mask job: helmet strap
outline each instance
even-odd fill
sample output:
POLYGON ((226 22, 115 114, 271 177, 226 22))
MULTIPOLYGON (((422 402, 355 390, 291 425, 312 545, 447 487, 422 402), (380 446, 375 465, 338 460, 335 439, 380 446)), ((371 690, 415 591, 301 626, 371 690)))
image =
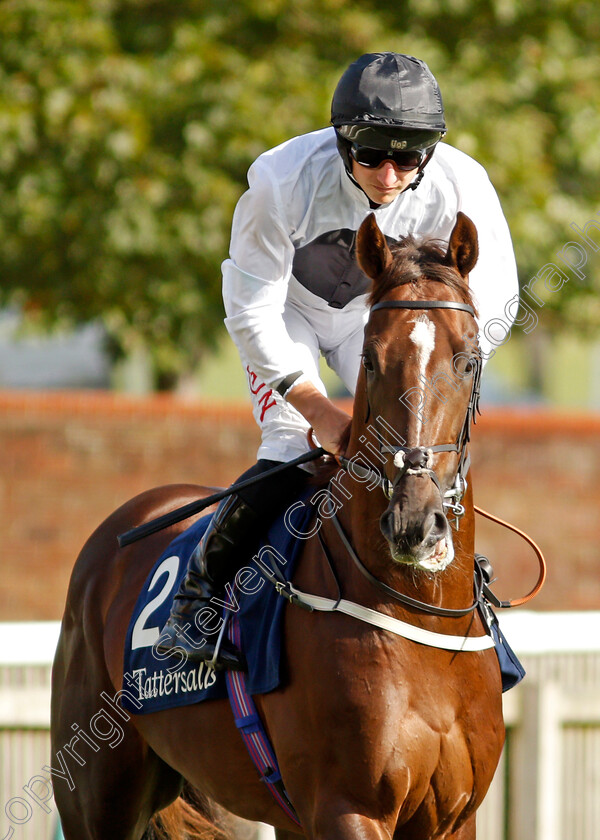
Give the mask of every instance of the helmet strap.
POLYGON ((406 189, 412 190, 416 190, 423 178, 424 174, 423 170, 423 166, 421 166, 417 175, 415 179, 410 183, 406 189))
POLYGON ((342 137, 335 128, 337 147, 343 162, 347 172, 351 177, 352 167, 350 154, 351 142, 342 137))
POLYGON ((434 154, 437 143, 436 143, 431 150, 419 168, 417 176, 411 183, 408 188, 409 189, 414 190, 418 187, 422 180, 424 175, 424 170, 425 166, 429 163, 434 154))

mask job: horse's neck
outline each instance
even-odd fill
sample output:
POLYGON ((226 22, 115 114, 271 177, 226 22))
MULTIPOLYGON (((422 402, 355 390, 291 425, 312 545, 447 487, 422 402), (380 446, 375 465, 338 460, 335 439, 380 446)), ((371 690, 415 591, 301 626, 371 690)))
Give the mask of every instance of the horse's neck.
MULTIPOLYGON (((374 485, 374 480, 359 481, 350 471, 343 483, 350 496, 345 498, 340 517, 354 545, 361 554, 373 560, 381 555, 386 543, 379 526, 379 521, 387 505, 387 500, 381 488, 374 485)), ((350 461, 359 465, 369 467, 376 473, 384 474, 385 460, 380 451, 380 440, 373 424, 374 418, 368 417, 369 411, 365 397, 361 399, 362 389, 358 389, 354 404, 352 429, 346 455, 350 461), (365 418, 363 423, 359 418, 365 418)))

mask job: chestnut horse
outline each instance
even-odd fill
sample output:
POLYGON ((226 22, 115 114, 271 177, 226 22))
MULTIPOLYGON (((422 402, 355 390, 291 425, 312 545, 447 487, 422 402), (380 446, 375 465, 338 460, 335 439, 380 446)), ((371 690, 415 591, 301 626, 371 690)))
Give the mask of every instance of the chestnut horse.
MULTIPOLYGON (((120 550, 117 535, 207 494, 207 488, 171 485, 145 492, 119 508, 94 533, 83 548, 72 575, 53 674, 51 772, 66 840, 135 840, 160 837, 220 837, 215 811, 274 825, 279 839, 297 836, 322 840, 444 839, 471 840, 475 837, 475 814, 491 782, 504 741, 500 671, 493 648, 452 650, 413 640, 340 612, 310 612, 287 605, 284 620, 285 683, 279 688, 255 699, 279 761, 282 777, 301 824, 299 829, 276 803, 258 776, 234 723, 228 700, 216 700, 143 715, 129 715, 113 701, 122 684, 124 639, 138 593, 156 559, 184 526, 173 526, 120 550), (92 717, 105 740, 99 743, 83 734, 92 717), (192 805, 181 796, 183 782, 195 793, 192 805)), ((372 281, 370 308, 348 448, 321 516, 319 535, 304 540, 292 581, 299 591, 337 600, 338 592, 328 557, 340 582, 345 603, 352 602, 407 624, 433 639, 489 637, 474 600, 474 533, 472 491, 465 488, 469 428, 476 400, 479 365, 474 308, 467 277, 477 259, 477 236, 473 222, 460 213, 447 248, 433 241, 417 244, 411 237, 389 247, 371 215, 360 228, 356 247, 360 264, 372 281)))

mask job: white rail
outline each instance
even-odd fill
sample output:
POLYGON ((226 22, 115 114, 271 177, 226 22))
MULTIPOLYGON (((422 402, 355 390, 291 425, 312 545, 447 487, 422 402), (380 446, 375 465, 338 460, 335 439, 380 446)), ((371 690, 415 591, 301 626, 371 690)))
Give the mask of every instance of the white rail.
MULTIPOLYGON (((598 840, 600 833, 600 612, 548 613, 517 611, 501 615, 501 624, 508 641, 522 659, 528 672, 525 682, 503 696, 508 746, 490 791, 478 815, 478 840, 598 840)), ((0 776, 0 838, 10 837, 19 840, 53 840, 57 813, 47 814, 31 806, 31 820, 15 826, 6 819, 5 803, 15 800, 13 812, 20 819, 25 813, 23 786, 47 763, 51 664, 60 629, 57 622, 26 624, 0 624, 0 754, 3 758, 0 776)), ((260 827, 260 840, 274 836, 268 827, 260 827)))

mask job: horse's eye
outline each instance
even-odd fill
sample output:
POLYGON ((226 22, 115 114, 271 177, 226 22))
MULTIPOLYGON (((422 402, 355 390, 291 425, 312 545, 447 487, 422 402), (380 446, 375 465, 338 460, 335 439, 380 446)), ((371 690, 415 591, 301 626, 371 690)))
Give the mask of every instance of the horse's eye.
POLYGON ((361 357, 362 361, 362 365, 367 373, 374 373, 374 367, 373 362, 369 354, 370 353, 363 353, 361 357))
POLYGON ((479 358, 475 356, 471 356, 466 360, 465 367, 465 373, 471 373, 477 371, 477 366, 479 362, 479 358))

